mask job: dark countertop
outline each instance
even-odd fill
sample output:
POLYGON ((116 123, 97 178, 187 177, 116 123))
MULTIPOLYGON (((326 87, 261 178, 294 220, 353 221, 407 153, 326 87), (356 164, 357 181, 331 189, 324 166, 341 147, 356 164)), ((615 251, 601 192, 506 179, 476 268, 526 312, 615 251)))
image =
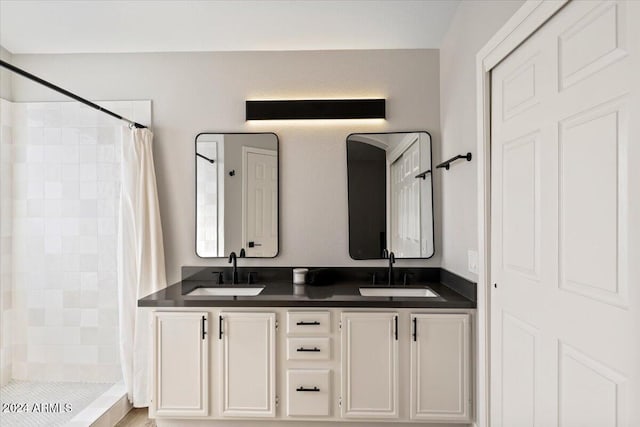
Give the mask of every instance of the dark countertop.
MULTIPOLYGON (((364 297, 359 295, 359 287, 371 287, 369 283, 358 281, 346 281, 323 285, 304 285, 304 293, 300 295, 294 293, 294 285, 289 281, 276 281, 268 283, 259 283, 251 286, 266 286, 259 296, 240 296, 236 297, 210 296, 189 297, 183 295, 198 287, 217 287, 213 281, 193 280, 184 280, 143 298, 138 301, 138 306, 145 307, 345 307, 388 308, 476 308, 476 302, 456 292, 445 284, 436 282, 414 283, 408 287, 427 286, 440 296, 431 298, 413 297, 364 297)), ((243 286, 248 285, 231 285, 227 284, 222 287, 243 286)))

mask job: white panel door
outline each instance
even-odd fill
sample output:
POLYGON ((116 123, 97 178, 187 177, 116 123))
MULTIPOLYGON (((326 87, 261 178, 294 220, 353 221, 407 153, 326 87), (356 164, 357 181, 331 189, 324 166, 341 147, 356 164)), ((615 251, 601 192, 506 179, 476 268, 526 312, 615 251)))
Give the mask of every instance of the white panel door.
POLYGON ((221 312, 219 322, 220 328, 218 338, 222 341, 220 361, 221 365, 220 369, 222 378, 222 415, 232 417, 275 417, 275 317, 275 313, 269 313, 221 312))
POLYGON ((470 421, 470 392, 469 369, 470 358, 469 351, 470 336, 469 315, 465 314, 411 314, 412 324, 410 394, 411 419, 437 421, 470 421))
POLYGON ((419 138, 404 151, 402 155, 391 164, 392 195, 391 206, 391 242, 390 247, 397 257, 419 257, 421 252, 421 222, 420 183, 423 181, 414 177, 420 173, 420 142, 419 138))
POLYGON ((155 407, 155 416, 164 417, 175 417, 204 416, 208 415, 208 338, 207 313, 201 312, 155 312, 153 317, 154 321, 154 379, 152 413, 155 407))
POLYGON ((398 350, 397 327, 398 317, 397 313, 354 313, 346 312, 341 315, 342 389, 342 418, 398 418, 398 350))
POLYGON ((640 401, 640 297, 640 278, 630 251, 639 249, 640 216, 630 215, 630 207, 640 199, 640 180, 630 178, 630 169, 640 165, 638 121, 640 117, 639 68, 640 38, 635 28, 640 20, 639 2, 609 1, 573 1, 562 10, 492 71, 492 202, 492 231, 491 358, 491 425, 497 427, 616 427, 640 425, 637 408, 640 401))
POLYGON ((278 250, 278 179, 277 152, 273 150, 267 150, 248 147, 243 147, 243 243, 247 257, 272 257, 276 255, 278 250))

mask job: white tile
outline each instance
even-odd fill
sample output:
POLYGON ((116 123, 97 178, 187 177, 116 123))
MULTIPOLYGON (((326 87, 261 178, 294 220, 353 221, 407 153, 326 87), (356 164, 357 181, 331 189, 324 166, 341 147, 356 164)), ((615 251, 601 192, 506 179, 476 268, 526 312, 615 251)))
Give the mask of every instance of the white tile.
POLYGON ((69 145, 76 146, 79 142, 79 130, 75 128, 70 128, 66 127, 61 130, 61 144, 65 145, 69 145))
POLYGON ((78 241, 79 246, 78 248, 80 254, 98 254, 98 241, 97 236, 80 236, 78 241))
POLYGON ((61 164, 77 164, 79 160, 79 150, 77 146, 69 145, 61 145, 60 148, 61 164))
POLYGON ((79 187, 79 183, 76 179, 75 181, 62 181, 62 199, 69 201, 74 201, 78 199, 80 192, 79 187))
POLYGON ((93 218, 97 217, 98 213, 98 202, 95 200, 82 200, 78 202, 80 203, 78 216, 85 218, 93 218))
POLYGON ((61 205, 61 217, 69 218, 70 217, 76 217, 80 216, 80 201, 78 200, 68 199, 64 198, 65 194, 64 183, 63 185, 63 199, 61 205))
POLYGON ((79 181, 96 181, 98 173, 97 166, 95 163, 91 164, 90 162, 86 164, 80 164, 79 169, 79 181))
POLYGON ((45 199, 58 199, 62 198, 62 182, 45 182, 44 187, 45 199))
POLYGON ((43 147, 44 151, 44 161, 48 163, 61 163, 63 158, 62 146, 58 144, 59 145, 46 145, 43 147))
POLYGON ((27 201, 27 217, 41 217, 45 215, 46 211, 44 208, 45 204, 43 200, 39 199, 32 199, 27 201))
POLYGON ((97 129, 93 127, 80 128, 79 139, 79 145, 88 145, 97 144, 97 129))
POLYGON ((26 199, 42 199, 44 196, 44 185, 42 181, 32 182, 34 181, 30 181, 26 183, 26 199))
POLYGON ((98 259, 97 255, 87 254, 80 254, 79 257, 79 272, 91 272, 98 271, 98 259))
POLYGON ((98 236, 112 236, 116 235, 116 219, 112 217, 106 218, 98 218, 98 236))
POLYGON ((98 309, 81 309, 81 327, 98 327, 98 309))
POLYGON ((64 361, 69 364, 93 364, 97 363, 98 355, 97 346, 68 345, 64 347, 64 361))
POLYGON ((47 181, 62 181, 62 165, 55 163, 46 163, 45 166, 45 170, 44 179, 47 181))
POLYGON ((98 221, 95 217, 81 218, 78 219, 79 229, 79 236, 97 236, 98 232, 98 221))
POLYGON ((44 142, 44 133, 42 128, 30 127, 27 130, 27 142, 29 146, 41 146, 44 142))
POLYGON ((79 163, 84 164, 88 164, 97 162, 97 147, 94 145, 78 145, 79 159, 79 163))
POLYGON ((78 249, 78 236, 63 236, 62 239, 62 253, 64 254, 68 254, 77 253, 78 249))
POLYGON ((61 142, 61 129, 59 128, 44 128, 44 143, 47 144, 52 144, 59 145, 61 142))
POLYGON ((98 290, 98 272, 81 272, 80 275, 80 285, 82 290, 98 290))
POLYGON ((45 324, 48 326, 64 326, 64 310, 59 307, 54 308, 45 308, 45 324))
POLYGON ((79 235, 79 228, 78 221, 73 218, 62 218, 60 221, 60 234, 63 236, 75 236, 79 235))
POLYGON ((61 167, 61 181, 70 181, 74 182, 78 181, 79 177, 79 165, 69 164, 65 164, 64 167, 61 167))
POLYGON ((49 235, 45 237, 45 253, 50 254, 62 254, 62 237, 55 235, 49 235))
POLYGON ((110 145, 98 145, 97 150, 97 158, 98 162, 103 162, 112 163, 116 161, 114 146, 110 145))
POLYGON ((97 182, 79 182, 79 196, 81 200, 96 199, 97 197, 97 182))
POLYGON ((63 314, 63 325, 67 327, 80 327, 81 319, 81 309, 77 308, 65 308, 63 314))

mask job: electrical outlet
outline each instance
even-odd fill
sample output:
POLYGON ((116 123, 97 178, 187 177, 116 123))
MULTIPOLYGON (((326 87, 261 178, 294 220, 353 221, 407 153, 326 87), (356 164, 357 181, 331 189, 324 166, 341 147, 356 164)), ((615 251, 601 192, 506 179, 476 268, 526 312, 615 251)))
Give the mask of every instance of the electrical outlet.
POLYGON ((468 250, 468 268, 469 272, 476 274, 478 274, 478 252, 474 250, 468 250))

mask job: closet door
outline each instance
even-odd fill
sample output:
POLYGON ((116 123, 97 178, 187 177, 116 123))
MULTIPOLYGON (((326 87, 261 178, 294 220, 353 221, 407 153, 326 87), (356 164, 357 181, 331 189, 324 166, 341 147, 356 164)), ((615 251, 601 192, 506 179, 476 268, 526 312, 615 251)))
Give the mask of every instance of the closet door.
POLYGON ((638 167, 640 134, 637 122, 640 115, 640 38, 636 23, 640 21, 640 5, 634 1, 572 1, 492 71, 492 210, 492 244, 491 349, 491 425, 498 427, 525 426, 551 427, 555 426, 612 427, 639 425, 640 419, 629 419, 640 400, 639 288, 638 259, 640 220, 637 204, 640 197, 640 179, 632 179, 631 170, 638 167), (636 216, 630 213, 634 202, 636 216))

